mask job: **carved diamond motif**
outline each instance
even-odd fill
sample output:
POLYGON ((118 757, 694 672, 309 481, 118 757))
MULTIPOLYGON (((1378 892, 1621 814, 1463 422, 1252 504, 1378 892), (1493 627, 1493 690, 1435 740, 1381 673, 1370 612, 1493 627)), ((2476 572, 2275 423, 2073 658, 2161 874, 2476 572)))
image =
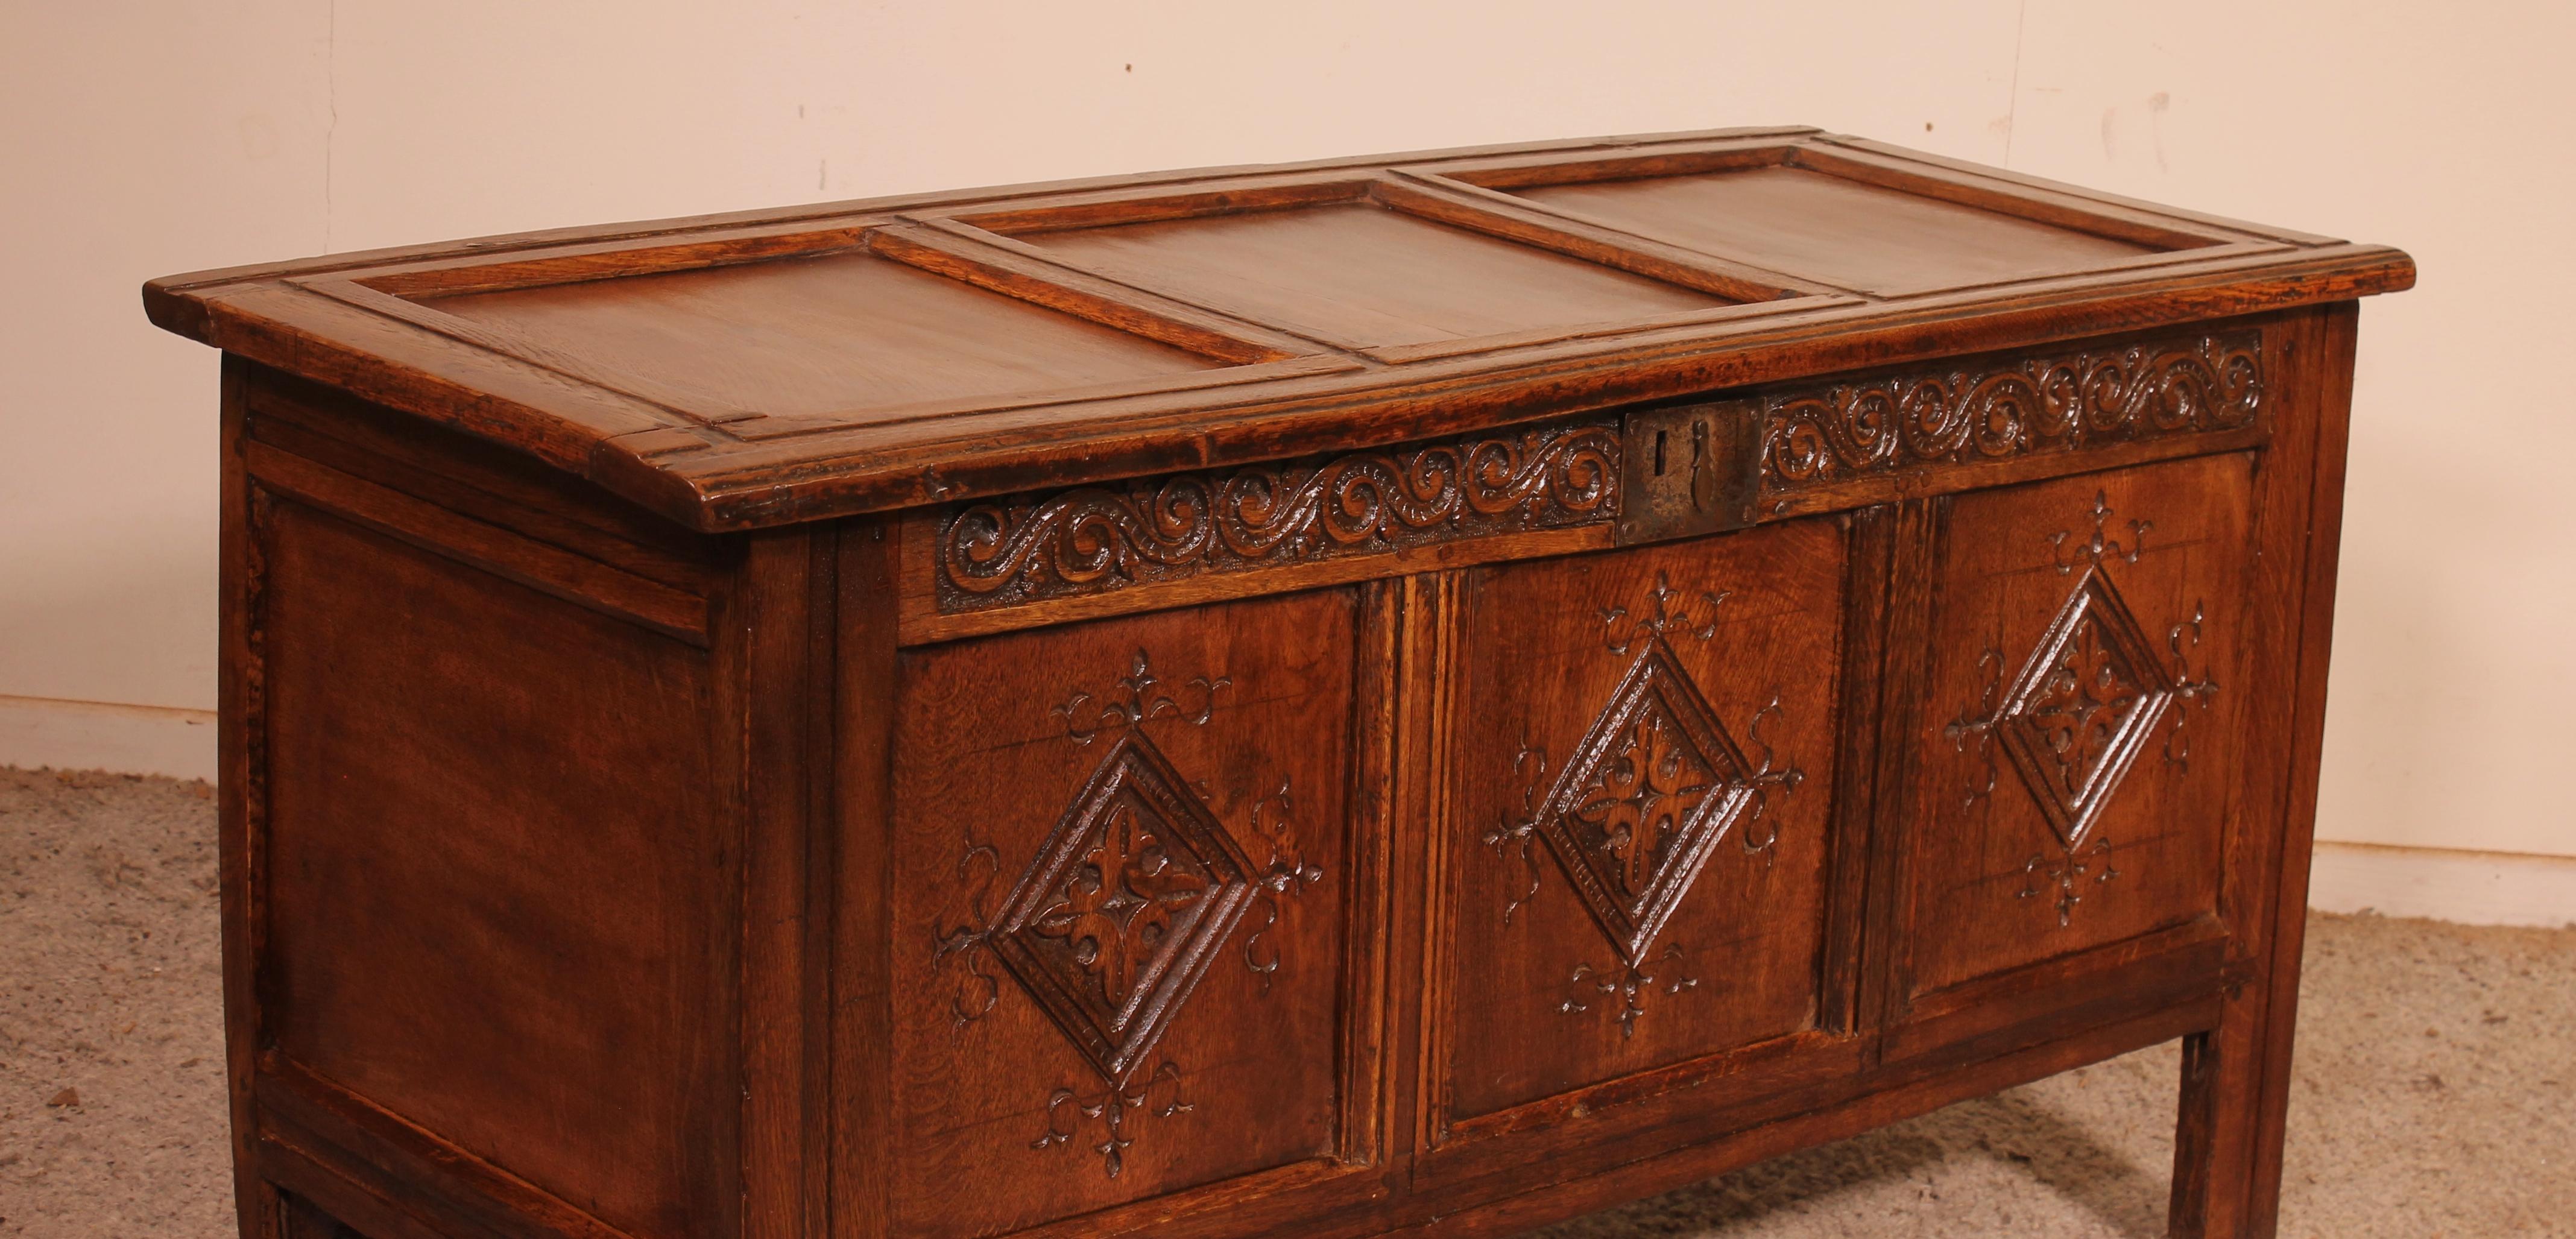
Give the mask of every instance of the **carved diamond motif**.
POLYGON ((2098 565, 2088 568, 2016 678, 1993 724, 2006 750, 2061 841, 2070 849, 2080 844, 2175 697, 2173 679, 2109 578, 2098 565))
POLYGON ((1630 965, 1642 965, 1653 942, 1714 848, 1756 793, 1745 759, 1659 634, 1649 639, 1564 768, 1537 814, 1539 828, 1579 896, 1630 965))
POLYGON ((1113 1084, 1123 1082, 1151 1050, 1256 893, 1251 864, 1236 842, 1149 739, 1133 730, 1121 735, 1063 816, 1021 883, 1011 892, 991 940, 995 953, 1066 1035, 1113 1084))

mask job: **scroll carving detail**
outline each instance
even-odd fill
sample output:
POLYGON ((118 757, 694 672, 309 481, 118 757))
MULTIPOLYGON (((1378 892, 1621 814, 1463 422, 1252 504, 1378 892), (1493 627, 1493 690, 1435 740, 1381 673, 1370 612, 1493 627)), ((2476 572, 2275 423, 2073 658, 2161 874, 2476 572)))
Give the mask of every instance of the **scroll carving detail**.
MULTIPOLYGON (((933 592, 940 613, 957 615, 1221 574, 1387 553, 1462 539, 1609 524, 1622 512, 1622 420, 1598 415, 1527 429, 1232 469, 1185 472, 958 505, 936 528, 933 592)), ((2243 330, 2072 351, 2043 351, 1773 390, 1759 396, 1761 491, 1778 494, 1905 470, 2055 453, 2253 427, 2260 416, 2266 381, 2260 331, 2243 330)))
POLYGON ((1219 573, 1383 552, 1463 538, 1610 522, 1619 512, 1621 434, 1616 420, 1591 420, 1533 430, 1223 471, 1188 473, 1073 489, 1049 496, 972 504, 952 512, 938 532, 937 600, 944 612, 974 611, 1219 573))
POLYGON ((2038 454, 2252 426, 2258 417, 2265 387, 2260 333, 2244 331, 2151 341, 2117 348, 2018 356, 1971 367, 1906 371, 1866 379, 1778 391, 1764 397, 1764 489, 1793 490, 1909 468, 2038 454))

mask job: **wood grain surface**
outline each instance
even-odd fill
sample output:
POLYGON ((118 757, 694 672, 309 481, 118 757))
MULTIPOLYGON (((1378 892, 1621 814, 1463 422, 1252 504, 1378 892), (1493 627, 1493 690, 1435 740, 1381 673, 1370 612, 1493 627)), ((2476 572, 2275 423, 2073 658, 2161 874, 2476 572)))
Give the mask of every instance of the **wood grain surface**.
POLYGON ((155 317, 225 348, 221 855, 229 1076, 244 1239, 415 1239, 1499 1235, 2179 1037, 2174 1233, 2260 1239, 2274 1230, 2358 297, 2412 280, 2404 255, 2114 198, 1808 131, 1763 130, 1467 151, 936 196, 367 255, 156 282, 155 317))
POLYGON ((170 330, 531 454, 698 530, 746 529, 1055 484, 1365 446, 1880 363, 2355 297, 2411 284, 2404 254, 2153 207, 1809 131, 1758 130, 1414 156, 847 204, 174 276, 145 287, 146 310, 170 330))

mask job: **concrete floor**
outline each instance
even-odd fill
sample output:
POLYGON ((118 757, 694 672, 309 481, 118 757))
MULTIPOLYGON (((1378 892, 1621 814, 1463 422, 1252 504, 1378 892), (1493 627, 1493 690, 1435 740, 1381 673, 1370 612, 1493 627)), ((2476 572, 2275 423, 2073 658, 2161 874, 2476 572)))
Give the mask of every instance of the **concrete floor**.
MULTIPOLYGON (((228 1233, 230 1199, 221 1072, 211 796, 203 783, 0 769, 0 1237, 210 1239, 228 1233)), ((2285 1237, 2460 1239, 2576 1234, 2576 930, 2474 929, 2423 922, 2329 916, 2312 927, 2283 1203, 2285 1237)), ((2168 1045, 1546 1230, 1549 1239, 1632 1237, 1983 1236, 2140 1237, 2162 1235, 2176 1065, 2168 1045)))

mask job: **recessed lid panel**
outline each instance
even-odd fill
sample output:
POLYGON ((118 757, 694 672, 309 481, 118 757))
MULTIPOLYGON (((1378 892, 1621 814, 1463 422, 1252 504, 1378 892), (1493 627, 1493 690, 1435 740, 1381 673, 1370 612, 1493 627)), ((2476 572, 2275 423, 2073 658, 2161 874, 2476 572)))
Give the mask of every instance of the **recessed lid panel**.
POLYGON ((588 362, 590 370, 634 376, 693 402, 792 417, 899 408, 924 403, 1090 387, 1218 369, 1222 362, 865 254, 842 254, 415 300, 442 313, 508 329, 535 346, 588 362))
POLYGON ((1360 203, 1036 233, 1022 238, 1055 256, 1126 276, 1198 304, 1350 347, 1388 347, 1605 323, 1634 322, 1732 304, 1708 294, 1360 203))
POLYGON ((145 287, 153 321, 241 356, 508 445, 702 530, 751 528, 1062 485, 1283 458, 1343 443, 1391 444, 1629 403, 1692 398, 1831 371, 2335 301, 2410 286, 2413 262, 2395 250, 2193 214, 1811 130, 1769 128, 1346 159, 1282 168, 1133 176, 501 238, 176 276, 145 287))
POLYGON ((1519 196, 1704 251, 1862 291, 1892 292, 1973 285, 2079 269, 2165 251, 2154 247, 1789 166, 1771 166, 1691 175, 1540 186, 1514 190, 1519 196))

